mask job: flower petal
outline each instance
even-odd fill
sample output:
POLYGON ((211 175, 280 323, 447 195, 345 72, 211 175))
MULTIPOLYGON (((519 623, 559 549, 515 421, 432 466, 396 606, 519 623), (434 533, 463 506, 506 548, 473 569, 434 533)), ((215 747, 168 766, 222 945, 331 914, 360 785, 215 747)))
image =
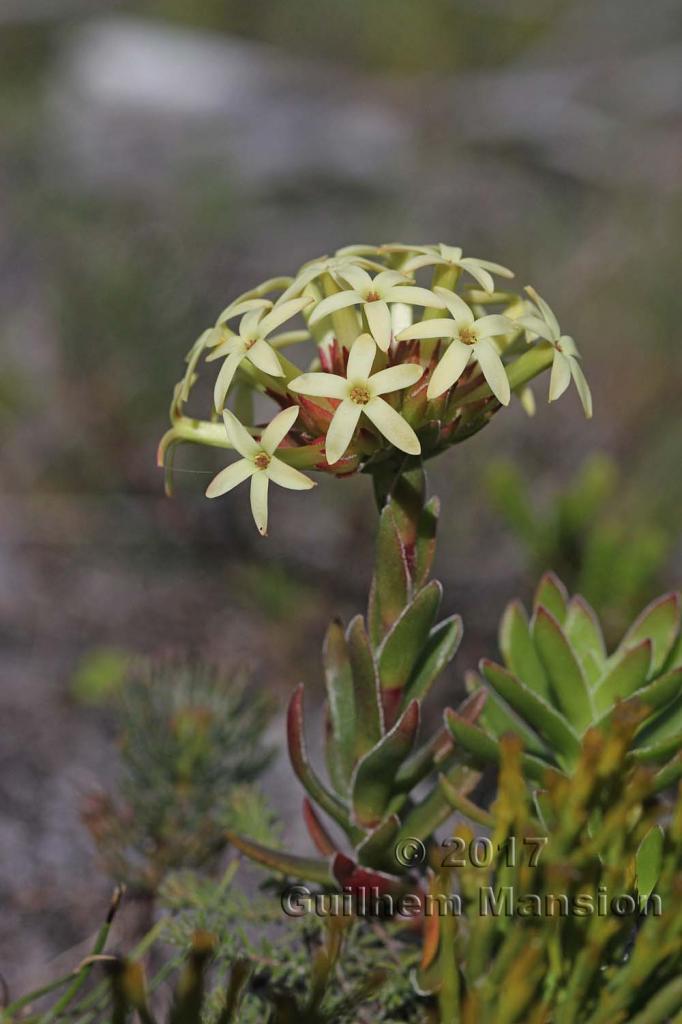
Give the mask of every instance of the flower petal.
POLYGON ((217 376, 214 386, 214 403, 215 409, 219 412, 223 410, 224 403, 235 373, 238 367, 244 358, 245 354, 243 350, 238 350, 230 353, 224 361, 217 376))
POLYGON ((284 375, 280 362, 275 352, 268 343, 268 342, 261 338, 256 341, 246 352, 246 357, 261 371, 272 376, 280 377, 284 375))
POLYGON ((252 514, 257 527, 262 536, 267 535, 268 513, 268 495, 269 479, 267 474, 264 470, 259 470, 252 476, 251 483, 250 499, 252 514))
POLYGON ((314 397, 319 397, 341 399, 347 396, 347 381, 342 377, 336 374, 319 372, 310 372, 302 374, 289 382, 288 387, 291 391, 314 397))
POLYGON ((260 443, 261 448, 270 456, 280 444, 289 432, 298 417, 300 410, 299 406, 295 405, 278 412, 261 434, 260 443))
POLYGON ((365 303, 364 310, 371 333, 379 348, 385 352, 389 350, 392 334, 392 326, 390 312, 389 308, 385 301, 380 300, 365 303))
POLYGON ((335 464, 345 452, 349 445, 361 414, 361 407, 349 399, 344 399, 335 412, 328 429, 325 442, 325 449, 327 461, 329 465, 335 464))
POLYGON ((347 367, 347 380, 367 379, 370 375, 376 352, 376 343, 369 334, 363 333, 355 340, 350 350, 347 367))
POLYGON ((538 335, 551 343, 556 343, 558 336, 554 334, 550 326, 538 317, 531 315, 523 315, 515 319, 515 323, 521 326, 532 333, 538 335))
POLYGON ((456 337, 459 332, 457 324, 453 319, 432 319, 419 322, 404 329, 396 336, 396 341, 419 339, 425 339, 451 337, 456 337))
POLYGON ((491 272, 492 273, 509 279, 515 276, 513 272, 509 268, 491 261, 478 259, 479 258, 467 258, 476 262, 481 267, 491 272))
POLYGON ((278 303, 268 314, 264 316, 260 323, 260 335, 265 338, 268 334, 301 311, 313 301, 312 296, 304 296, 278 303))
POLYGON ((459 379, 470 360, 472 350, 470 346, 465 345, 456 339, 451 344, 437 365, 431 378, 427 391, 427 398, 431 400, 438 397, 451 387, 459 379))
POLYGON ((273 457, 265 471, 271 480, 278 485, 288 489, 297 490, 306 490, 316 486, 315 482, 295 468, 283 462, 279 459, 273 457))
POLYGON ((550 377, 549 394, 549 402, 555 401, 565 392, 569 385, 571 380, 571 368, 568 358, 556 349, 554 356, 550 377))
POLYGON ((591 390, 580 365, 575 357, 569 357, 570 369, 586 418, 591 418, 593 414, 593 407, 591 390))
POLYGON ((410 258, 403 264, 403 268, 406 273, 411 273, 428 266, 436 265, 442 262, 439 256, 432 254, 415 255, 410 258))
POLYGON ((506 316, 495 314, 484 316, 477 320, 475 325, 476 333, 479 338, 485 338, 495 336, 504 335, 516 330, 516 324, 506 316))
POLYGON ((458 265, 462 257, 462 251, 461 247, 455 247, 439 242, 438 249, 443 260, 458 265))
POLYGON ((363 296, 374 288, 371 276, 363 269, 356 265, 349 262, 349 265, 337 269, 336 275, 348 283, 350 287, 363 296))
POLYGON ((375 277, 372 283, 373 288, 383 297, 386 290, 392 288, 397 285, 404 285, 410 283, 411 279, 403 272, 395 270, 384 270, 375 277))
POLYGON ((489 272, 478 265, 477 261, 471 258, 464 258, 459 261, 459 266, 470 274, 481 286, 487 293, 493 293, 495 286, 493 278, 489 272))
POLYGON ((424 368, 416 363, 407 363, 387 368, 378 372, 371 377, 369 382, 374 395, 381 395, 412 386, 423 376, 424 368))
POLYGON ((249 342, 260 335, 259 327, 263 314, 263 309, 255 309, 245 314, 240 321, 238 333, 245 342, 249 342))
POLYGON ((445 305, 444 301, 432 291, 428 289, 410 285, 398 285, 385 292, 386 300, 392 302, 401 302, 409 304, 440 309, 444 309, 445 305))
POLYGON ((238 453, 246 459, 252 460, 261 450, 259 445, 237 418, 230 410, 224 409, 223 416, 229 441, 238 453))
POLYGON ((558 321, 550 306, 537 292, 532 286, 526 286, 525 290, 530 296, 539 308, 543 316, 553 333, 555 339, 558 339, 561 333, 558 321))
POLYGON ((473 323, 475 319, 473 312, 467 304, 460 296, 448 289, 439 286, 435 286, 434 291, 441 297, 450 313, 459 324, 469 325, 473 323))
POLYGON ((475 356, 486 380, 491 390, 500 403, 505 406, 509 404, 511 395, 509 381, 504 366, 494 345, 488 339, 483 338, 473 346, 475 356))
POLYGON ((242 458, 223 469, 210 482, 206 490, 206 498, 216 498, 226 493, 257 472, 255 465, 247 459, 242 458))
POLYGON ((413 429, 399 413, 382 398, 374 397, 362 410, 387 440, 395 447, 409 454, 416 455, 421 454, 421 446, 418 438, 413 429))
POLYGON ((222 311, 216 320, 216 327, 233 318, 254 310, 270 308, 272 305, 272 301, 262 298, 254 298, 230 304, 222 311))
POLYGON ((337 293, 322 300, 315 308, 310 316, 309 323, 311 326, 318 322, 325 317, 340 309, 363 303, 364 299, 358 292, 351 290, 337 293))

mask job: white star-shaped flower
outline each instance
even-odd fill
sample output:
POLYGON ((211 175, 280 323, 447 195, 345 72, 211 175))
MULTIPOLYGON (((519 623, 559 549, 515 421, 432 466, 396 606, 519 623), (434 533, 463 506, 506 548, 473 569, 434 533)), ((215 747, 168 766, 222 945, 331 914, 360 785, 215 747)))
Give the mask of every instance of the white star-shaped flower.
MULTIPOLYGON (((269 375, 279 377, 284 376, 277 354, 266 339, 277 327, 297 314, 313 300, 310 296, 290 300, 272 307, 270 303, 252 308, 242 316, 237 332, 232 334, 214 349, 207 359, 209 361, 225 357, 214 386, 214 404, 217 411, 221 411, 235 372, 244 359, 248 359, 256 368, 269 375), (265 310, 270 307, 269 313, 265 310)), ((233 309, 230 316, 237 315, 233 309)), ((250 300, 254 302, 262 302, 262 300, 250 300)))
POLYGON ((305 264, 301 268, 292 283, 280 297, 279 302, 283 302, 293 297, 301 294, 306 287, 318 278, 325 274, 329 274, 335 278, 346 270, 355 266, 365 270, 380 272, 384 269, 381 264, 357 255, 340 255, 330 256, 325 256, 305 264))
POLYGON ((392 329, 391 315, 388 303, 402 303, 427 307, 444 308, 443 302, 430 290, 415 286, 410 278, 396 271, 384 270, 373 278, 361 267, 350 266, 337 274, 350 285, 350 289, 342 291, 322 300, 313 311, 308 322, 312 325, 328 315, 343 308, 360 305, 365 313, 370 331, 380 349, 386 352, 390 346, 392 329))
POLYGON ((336 374, 315 372, 305 373, 290 382, 289 389, 304 395, 339 400, 339 404, 334 413, 326 437, 325 448, 328 465, 332 465, 338 461, 348 448, 360 418, 363 413, 388 441, 397 448, 409 454, 418 455, 421 451, 420 442, 413 429, 399 413, 380 396, 414 385, 423 374, 424 368, 414 363, 408 363, 383 369, 372 375, 371 370, 377 350, 374 340, 367 334, 362 334, 353 344, 349 354, 346 378, 336 374))
POLYGON ((388 251, 413 252, 417 254, 406 260, 402 268, 405 273, 411 273, 426 266, 444 266, 463 270, 470 274, 486 292, 491 293, 496 289, 492 274, 511 279, 514 275, 510 269, 493 262, 471 257, 464 257, 461 248, 440 243, 436 245, 414 246, 391 245, 383 247, 388 251))
POLYGON ((555 348, 549 387, 549 402, 556 401, 566 390, 573 379, 586 417, 591 418, 593 411, 591 392, 579 361, 580 355, 573 338, 567 335, 563 335, 556 317, 548 304, 530 285, 525 290, 536 305, 538 315, 526 315, 516 318, 515 323, 522 325, 527 330, 549 342, 555 348))
POLYGON ((505 369, 492 337, 509 333, 514 329, 514 322, 502 315, 489 315, 476 319, 474 313, 461 297, 446 289, 436 286, 436 290, 453 318, 426 320, 406 328, 397 336, 397 340, 416 339, 453 338, 451 343, 436 367, 429 383, 427 394, 428 399, 435 399, 451 387, 460 377, 471 359, 476 359, 492 392, 502 405, 508 405, 510 401, 510 385, 505 369))
POLYGON ((278 413, 262 433, 259 441, 255 440, 230 410, 224 410, 223 415, 229 441, 242 458, 219 472, 210 483, 206 492, 208 499, 223 495, 245 480, 251 478, 250 498, 253 517, 259 532, 263 535, 267 534, 268 512, 268 490, 270 481, 291 490, 305 490, 315 486, 315 482, 296 469, 276 457, 274 453, 293 425, 300 411, 297 406, 291 406, 278 413))

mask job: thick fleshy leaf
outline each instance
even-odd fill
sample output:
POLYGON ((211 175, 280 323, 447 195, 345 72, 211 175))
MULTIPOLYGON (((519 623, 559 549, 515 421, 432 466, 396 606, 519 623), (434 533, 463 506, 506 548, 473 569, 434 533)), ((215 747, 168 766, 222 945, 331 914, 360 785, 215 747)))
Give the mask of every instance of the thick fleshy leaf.
POLYGON ((553 572, 546 572, 541 578, 536 589, 533 600, 533 610, 541 606, 551 613, 558 623, 563 626, 568 612, 569 595, 563 583, 553 572))
POLYGON ((352 671, 355 713, 355 759, 362 757, 378 743, 383 733, 383 715, 377 670, 362 616, 357 615, 350 622, 346 636, 352 671))
POLYGON ((655 715, 651 720, 647 722, 637 735, 637 744, 643 746, 655 745, 678 735, 682 728, 682 693, 655 715))
POLYGON ((419 658, 407 682, 403 699, 405 701, 415 698, 422 699, 427 695, 436 679, 453 658, 461 642, 463 631, 462 621, 459 615, 453 615, 434 627, 422 648, 419 658))
POLYGON ((499 695, 520 717, 529 722, 531 726, 555 753, 561 764, 569 766, 574 764, 580 752, 580 745, 578 737, 565 717, 553 708, 548 702, 528 688, 511 673, 490 661, 484 659, 481 663, 480 668, 487 681, 499 695))
POLYGON ((590 685, 594 685, 602 675, 607 655, 605 642, 598 619, 595 612, 584 598, 576 594, 569 603, 568 612, 564 625, 564 631, 578 656, 590 685))
POLYGON ((303 801, 302 810, 303 818, 309 834, 317 850, 325 857, 333 856, 337 851, 337 847, 316 812, 313 804, 308 797, 304 797, 303 801))
POLYGON ((682 756, 678 754, 676 758, 671 761, 660 770, 654 778, 653 785, 653 792, 660 792, 678 783, 682 776, 682 756))
POLYGON ((544 607, 540 606, 535 612, 531 626, 533 639, 550 682, 554 696, 563 714, 580 736, 593 720, 593 710, 590 693, 581 667, 569 643, 558 622, 544 607))
POLYGON ((393 780, 398 767, 412 752, 417 735, 420 719, 420 703, 415 700, 410 703, 398 721, 382 738, 357 764, 352 784, 352 801, 354 820, 364 828, 375 828, 386 814, 393 791, 393 780))
POLYGON ((682 751, 682 729, 669 737, 664 737, 649 745, 635 748, 632 752, 633 759, 639 762, 648 763, 663 763, 678 754, 682 751))
POLYGON ((672 592, 657 599, 645 608, 627 632, 621 642, 619 649, 627 648, 646 638, 651 638, 653 645, 652 672, 657 673, 664 664, 677 638, 680 627, 681 601, 679 592, 672 592))
POLYGON ((653 709, 658 709, 670 704, 676 698, 682 695, 682 667, 662 675, 653 682, 638 689, 631 695, 630 700, 637 701, 653 709))
POLYGON ((487 828, 494 829, 495 825, 495 819, 493 815, 481 808, 458 790, 445 775, 440 774, 438 780, 439 785, 448 801, 453 808, 469 819, 487 828))
POLYGON ((377 549, 375 561, 375 573, 372 583, 368 613, 369 630, 374 646, 378 646, 382 639, 388 632, 407 604, 410 593, 410 579, 406 554, 398 530, 392 505, 389 501, 383 508, 380 516, 377 540, 377 549))
POLYGON ((442 598, 442 585, 434 579, 420 590, 402 612, 383 641, 378 657, 380 684, 383 689, 402 689, 407 683, 415 666, 423 652, 436 618, 442 598))
POLYGON ((356 848, 356 856, 362 865, 384 871, 397 873, 401 868, 395 857, 395 840, 400 828, 400 820, 396 814, 390 814, 372 831, 366 836, 356 848))
MULTIPOLYGON (((510 733, 516 735, 521 739, 525 750, 538 756, 548 759, 551 755, 548 747, 526 721, 523 717, 515 713, 509 705, 492 690, 487 687, 484 691, 487 697, 485 704, 480 714, 479 722, 491 734, 499 740, 505 735, 510 733)), ((474 673, 467 673, 467 687, 470 693, 476 693, 482 686, 480 678, 474 673)))
POLYGON ((546 699, 550 697, 549 681, 532 639, 527 614, 520 601, 516 600, 507 605, 501 621, 498 642, 506 664, 512 672, 536 693, 546 699))
POLYGON ((252 860, 286 876, 297 878, 327 886, 334 886, 334 880, 329 863, 324 860, 303 857, 290 854, 284 851, 271 849, 254 842, 229 830, 226 835, 229 842, 237 849, 252 860))
POLYGON ((337 789, 344 794, 347 792, 355 757, 354 741, 355 735, 355 708, 351 665, 345 635, 340 621, 334 620, 328 628, 323 645, 323 659, 327 701, 333 744, 329 743, 328 765, 330 773, 337 789))
POLYGON ((345 806, 336 796, 328 791, 314 771, 309 761, 305 743, 303 717, 303 703, 304 689, 303 684, 299 684, 290 701, 287 716, 287 737, 290 761, 296 775, 310 796, 331 818, 337 822, 351 838, 356 838, 357 831, 350 825, 345 806))
POLYGON ((426 581, 430 572, 435 552, 437 527, 440 510, 440 503, 438 497, 433 497, 427 502, 419 516, 417 527, 417 534, 411 568, 411 576, 415 587, 423 585, 426 581))
POLYGON ((639 899, 644 901, 648 900, 654 890, 660 874, 663 860, 664 838, 663 829, 657 825, 650 829, 641 842, 635 856, 635 885, 639 899))
MULTIPOLYGON (((451 709, 446 709, 444 716, 445 724, 456 742, 456 750, 466 753, 473 764, 484 769, 488 764, 500 764, 500 748, 498 742, 487 735, 483 730, 471 724, 451 709)), ((539 782, 544 783, 545 778, 548 767, 546 763, 530 754, 522 754, 522 763, 524 774, 539 782)))
POLYGON ((644 684, 650 672, 653 645, 651 639, 645 639, 635 646, 617 651, 610 659, 603 675, 594 690, 594 703, 596 714, 601 715, 610 709, 618 699, 626 699, 644 684))

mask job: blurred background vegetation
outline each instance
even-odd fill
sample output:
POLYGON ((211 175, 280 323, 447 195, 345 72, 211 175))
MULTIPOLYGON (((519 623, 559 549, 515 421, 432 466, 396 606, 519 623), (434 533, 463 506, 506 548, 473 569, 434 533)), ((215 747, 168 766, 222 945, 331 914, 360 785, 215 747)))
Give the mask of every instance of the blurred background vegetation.
MULTIPOLYGON (((680 325, 679 240, 682 227, 682 15, 673 0, 644 8, 633 0, 523 0, 510 6, 497 0, 250 0, 115 2, 111 0, 4 0, 0 7, 0 465, 0 629, 3 720, 13 723, 0 740, 0 841, 2 848, 0 955, 3 973, 20 986, 35 980, 43 964, 89 930, 95 894, 107 891, 79 816, 85 794, 118 776, 110 695, 127 655, 196 655, 251 676, 251 685, 280 702, 296 681, 319 679, 318 647, 328 615, 358 609, 369 579, 374 518, 367 480, 323 482, 315 496, 273 495, 273 536, 264 544, 253 530, 244 496, 209 504, 201 496, 220 455, 186 449, 178 460, 178 496, 165 500, 153 457, 185 350, 231 296, 272 274, 293 272, 302 261, 354 241, 446 241, 515 268, 520 283, 536 283, 580 345, 595 395, 596 419, 586 425, 572 394, 551 410, 545 406, 546 381, 537 384, 538 414, 531 422, 517 406, 431 471, 431 486, 446 502, 437 574, 445 581, 447 610, 464 614, 466 642, 442 693, 461 693, 463 672, 495 649, 494 623, 513 594, 527 598, 539 570, 551 567, 598 605, 614 637, 633 611, 680 576, 680 325)), ((265 783, 298 843, 298 797, 279 756, 265 783)), ((269 739, 282 744, 278 720, 269 739)))

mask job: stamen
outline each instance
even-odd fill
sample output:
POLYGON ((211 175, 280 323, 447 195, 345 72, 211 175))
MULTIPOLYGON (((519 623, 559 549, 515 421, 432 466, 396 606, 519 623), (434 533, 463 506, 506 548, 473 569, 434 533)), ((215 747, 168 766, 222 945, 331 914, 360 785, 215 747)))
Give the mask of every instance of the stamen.
POLYGON ((270 463, 270 458, 265 452, 261 452, 254 458, 254 463, 259 470, 266 470, 270 463))
POLYGON ((463 344, 472 345, 476 343, 477 339, 475 331, 470 327, 462 327, 459 331, 459 339, 463 344))
POLYGON ((368 387, 363 384, 356 384, 351 388, 349 396, 353 402, 359 405, 367 405, 371 397, 368 387))

